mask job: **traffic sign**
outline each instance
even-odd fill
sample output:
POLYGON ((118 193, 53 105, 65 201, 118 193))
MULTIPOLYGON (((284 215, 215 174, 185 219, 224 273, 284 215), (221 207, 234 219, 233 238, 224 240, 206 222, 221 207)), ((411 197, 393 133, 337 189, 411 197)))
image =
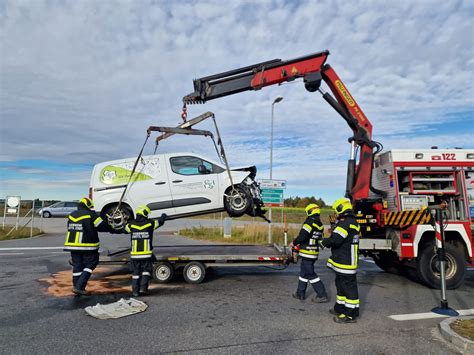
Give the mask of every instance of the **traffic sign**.
POLYGON ((260 179, 262 180, 258 180, 262 189, 267 188, 271 189, 272 188, 282 189, 286 189, 286 180, 282 180, 264 179, 260 179))
POLYGON ((284 197, 283 190, 284 189, 273 189, 275 188, 269 189, 263 188, 262 190, 261 188, 262 194, 261 193, 262 199, 262 201, 266 204, 279 204, 277 205, 283 204, 284 197))

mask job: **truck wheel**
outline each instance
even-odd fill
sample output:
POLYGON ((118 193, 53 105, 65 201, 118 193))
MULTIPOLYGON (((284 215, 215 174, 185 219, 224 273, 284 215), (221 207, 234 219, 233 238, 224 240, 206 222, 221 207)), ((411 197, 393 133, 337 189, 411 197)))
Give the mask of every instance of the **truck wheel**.
POLYGON ((158 283, 167 283, 171 282, 174 276, 175 271, 173 266, 170 263, 166 262, 161 262, 156 264, 155 264, 153 268, 153 276, 154 280, 158 283))
MULTIPOLYGON (((440 288, 440 275, 438 263, 438 258, 434 244, 430 244, 421 251, 416 262, 416 270, 418 278, 426 285, 433 288, 440 288)), ((455 289, 462 285, 464 281, 465 271, 465 262, 463 253, 461 249, 452 244, 445 244, 446 264, 446 289, 455 289)))
POLYGON ((189 262, 184 268, 183 275, 186 282, 193 284, 198 284, 202 282, 204 280, 206 272, 205 266, 202 263, 198 262, 189 262))
POLYGON ((102 211, 101 214, 102 217, 110 227, 113 230, 119 231, 123 229, 128 221, 133 218, 133 214, 130 208, 126 205, 122 205, 117 212, 116 210, 117 204, 113 204, 115 205, 111 205, 102 211))
POLYGON ((224 205, 225 209, 231 217, 239 217, 245 214, 247 210, 249 210, 253 201, 251 197, 246 190, 239 186, 234 186, 235 189, 229 189, 226 193, 224 197, 224 205))
POLYGON ((374 262, 377 266, 386 272, 394 274, 399 275, 403 274, 403 270, 402 266, 397 263, 397 257, 395 253, 388 251, 382 251, 373 257, 374 262))

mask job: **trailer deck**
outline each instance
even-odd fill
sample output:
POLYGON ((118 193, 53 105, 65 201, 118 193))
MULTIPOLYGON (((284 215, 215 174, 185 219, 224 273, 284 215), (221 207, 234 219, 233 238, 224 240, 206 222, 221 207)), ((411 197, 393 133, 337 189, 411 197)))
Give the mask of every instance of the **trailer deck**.
MULTIPOLYGON (((185 280, 190 283, 201 283, 205 276, 206 268, 212 267, 261 266, 287 266, 290 252, 286 247, 280 247, 275 244, 261 245, 219 244, 195 244, 193 245, 173 245, 155 247, 154 252, 154 263, 153 276, 156 281, 162 283, 166 283, 171 281, 177 269, 184 268, 183 273, 185 280)), ((130 248, 101 254, 100 263, 109 265, 126 264, 129 262, 129 258, 130 248)))

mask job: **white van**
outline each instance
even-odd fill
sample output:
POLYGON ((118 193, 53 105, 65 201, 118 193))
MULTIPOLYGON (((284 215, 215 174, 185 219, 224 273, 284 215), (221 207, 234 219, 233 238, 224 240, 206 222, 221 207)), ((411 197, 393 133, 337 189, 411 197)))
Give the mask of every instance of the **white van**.
POLYGON ((147 205, 151 210, 151 218, 157 218, 164 212, 171 219, 220 211, 227 211, 230 216, 238 217, 246 213, 255 216, 262 215, 261 207, 263 206, 260 195, 260 189, 255 180, 256 172, 256 166, 231 169, 232 180, 234 184, 233 188, 227 171, 222 165, 193 153, 174 153, 148 156, 142 157, 139 161, 121 204, 120 213, 123 219, 117 223, 117 205, 130 178, 136 158, 132 158, 103 162, 94 166, 91 178, 89 193, 94 202, 95 208, 112 227, 120 229, 127 219, 133 218, 135 209, 141 205, 147 205))

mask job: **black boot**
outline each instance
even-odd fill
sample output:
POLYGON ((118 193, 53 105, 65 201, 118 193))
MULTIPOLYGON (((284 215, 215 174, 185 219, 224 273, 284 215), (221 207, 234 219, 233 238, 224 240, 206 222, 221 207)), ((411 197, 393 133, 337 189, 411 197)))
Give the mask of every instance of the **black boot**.
POLYGON ((292 294, 292 297, 296 299, 298 299, 302 301, 306 300, 305 299, 305 295, 301 294, 297 292, 296 292, 292 294))

